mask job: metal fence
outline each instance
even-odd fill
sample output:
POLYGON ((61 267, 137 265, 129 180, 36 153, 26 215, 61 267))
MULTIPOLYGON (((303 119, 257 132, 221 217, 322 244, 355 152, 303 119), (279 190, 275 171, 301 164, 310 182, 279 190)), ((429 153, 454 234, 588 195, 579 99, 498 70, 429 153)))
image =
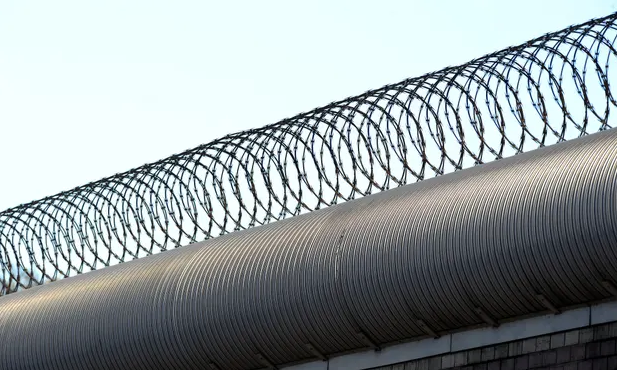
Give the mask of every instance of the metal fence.
POLYGON ((261 128, 232 134, 179 154, 46 198, 0 212, 0 295, 214 237, 223 234, 264 224, 377 192, 404 185, 610 128, 609 113, 617 104, 610 85, 613 80, 609 64, 616 57, 617 13, 537 38, 520 45, 501 50, 466 63, 369 91, 261 128))

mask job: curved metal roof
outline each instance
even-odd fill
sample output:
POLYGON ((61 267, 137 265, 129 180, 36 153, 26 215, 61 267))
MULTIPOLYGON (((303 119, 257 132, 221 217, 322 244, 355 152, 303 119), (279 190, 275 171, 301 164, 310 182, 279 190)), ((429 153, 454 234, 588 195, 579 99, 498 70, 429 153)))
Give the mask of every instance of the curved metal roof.
POLYGON ((0 298, 0 355, 4 369, 208 369, 253 369, 315 358, 317 352, 328 355, 427 335, 546 311, 609 298, 603 281, 617 282, 617 130, 609 131, 389 191, 261 227, 243 231, 0 298))

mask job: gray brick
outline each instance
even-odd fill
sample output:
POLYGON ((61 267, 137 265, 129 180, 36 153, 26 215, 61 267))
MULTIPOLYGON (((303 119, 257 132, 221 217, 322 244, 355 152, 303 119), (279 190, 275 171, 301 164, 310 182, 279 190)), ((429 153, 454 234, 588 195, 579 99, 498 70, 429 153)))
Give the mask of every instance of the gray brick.
POLYGON ((487 370, 487 364, 485 363, 480 363, 482 364, 477 364, 473 366, 473 370, 487 370))
POLYGON ((429 358, 429 370, 440 370, 441 368, 441 358, 442 357, 439 356, 435 357, 429 358))
POLYGON ((551 335, 550 342, 550 348, 553 349, 565 346, 565 333, 557 333, 559 334, 555 334, 551 335))
POLYGON ((579 330, 573 330, 575 331, 570 331, 565 333, 565 341, 564 345, 567 346, 574 345, 579 343, 579 330))
POLYGON ((441 358, 441 367, 442 369, 451 368, 454 366, 454 355, 452 354, 446 354, 448 355, 443 355, 441 358))
POLYGON ((600 342, 594 342, 590 343, 586 343, 586 359, 594 358, 600 356, 601 344, 600 342))
POLYGON ((569 363, 564 365, 564 370, 577 370, 577 362, 573 362, 569 363))
POLYGON ((609 324, 609 333, 610 337, 617 337, 617 322, 614 322, 609 324))
POLYGON ((500 344, 496 346, 495 347, 495 359, 499 359, 503 358, 508 357, 508 347, 509 347, 507 343, 503 343, 505 344, 500 344))
POLYGON ((509 358, 511 359, 506 359, 501 361, 500 364, 501 370, 514 370, 514 368, 515 362, 513 358, 509 358))
POLYGON ((421 359, 418 361, 418 365, 417 370, 429 370, 429 361, 426 357, 425 359, 421 359))
POLYGON ((579 361, 585 359, 586 345, 584 344, 580 344, 575 346, 570 347, 571 359, 571 361, 579 361))
POLYGON ((523 348, 521 340, 516 342, 513 342, 509 343, 509 356, 511 357, 521 355, 523 352, 523 348))
POLYGON ((473 349, 475 350, 468 351, 468 364, 470 364, 477 363, 481 361, 481 353, 482 353, 481 349, 473 349))
POLYGON ((500 370, 500 361, 492 361, 487 364, 487 370, 500 370))
POLYGON ((393 365, 392 370, 405 370, 405 365, 404 363, 402 364, 393 365))
POLYGON ((523 341, 523 354, 526 354, 534 352, 536 349, 536 340, 535 338, 531 338, 523 341))
POLYGON ((614 355, 616 350, 616 343, 617 341, 615 339, 611 340, 605 341, 601 343, 601 355, 603 356, 607 356, 614 355))
POLYGON ((612 356, 607 359, 607 365, 609 369, 617 369, 617 356, 612 356))
POLYGON ((522 356, 515 358, 515 364, 514 362, 515 370, 527 370, 529 367, 529 356, 527 355, 523 355, 525 356, 522 356))
POLYGON ((556 350, 557 352, 557 363, 562 364, 560 363, 565 363, 570 361, 570 352, 571 348, 569 347, 561 347, 556 350))
POLYGON ((543 354, 539 352, 535 352, 537 353, 531 353, 529 356, 529 368, 537 368, 541 366, 542 366, 542 356, 543 354))
POLYGON ((551 337, 549 336, 542 336, 537 338, 536 339, 536 346, 535 350, 538 351, 542 351, 550 349, 551 337))
POLYGON ((578 363, 578 370, 592 370, 592 360, 586 360, 578 363))
POLYGON ((564 366, 562 365, 560 366, 555 366, 548 368, 551 370, 564 370, 564 366))
POLYGON ((468 364, 467 357, 467 353, 465 352, 459 352, 454 354, 454 366, 458 367, 460 366, 464 366, 468 364))
POLYGON ((481 354, 481 360, 484 361, 490 361, 494 360, 495 356, 495 348, 491 346, 490 346, 482 349, 481 354))
POLYGON ((593 341, 594 336, 594 332, 593 328, 585 328, 579 330, 579 343, 587 343, 593 341))
POLYGON ((607 358, 600 358, 593 360, 592 366, 593 370, 609 370, 608 367, 607 358))
POLYGON ((405 364, 405 370, 417 370, 418 364, 418 362, 417 361, 413 361, 405 364))
POLYGON ((609 333, 610 335, 609 328, 609 324, 603 324, 605 325, 601 325, 594 327, 594 340, 601 340, 609 338, 609 333))
POLYGON ((543 366, 552 366, 556 364, 557 364, 557 351, 555 350, 550 350, 542 353, 542 362, 543 366))

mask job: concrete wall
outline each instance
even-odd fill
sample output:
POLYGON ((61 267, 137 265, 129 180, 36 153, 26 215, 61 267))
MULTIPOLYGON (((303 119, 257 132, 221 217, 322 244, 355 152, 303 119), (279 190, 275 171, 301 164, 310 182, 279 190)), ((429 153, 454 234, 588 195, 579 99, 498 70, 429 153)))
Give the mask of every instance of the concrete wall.
POLYGON ((617 370, 617 321, 604 324, 505 343, 420 359, 403 363, 375 368, 373 370, 437 370, 446 369, 477 370, 518 370, 531 369, 546 370, 550 369, 559 370, 617 370))
POLYGON ((325 361, 316 361, 285 367, 284 370, 358 370, 362 369, 385 370, 431 370, 454 369, 477 370, 517 370, 530 369, 581 370, 585 369, 594 370, 600 369, 617 370, 617 302, 612 301, 565 311, 559 314, 549 314, 503 323, 497 327, 485 327, 444 335, 436 339, 430 338, 384 347, 379 352, 372 349, 330 358, 325 361))

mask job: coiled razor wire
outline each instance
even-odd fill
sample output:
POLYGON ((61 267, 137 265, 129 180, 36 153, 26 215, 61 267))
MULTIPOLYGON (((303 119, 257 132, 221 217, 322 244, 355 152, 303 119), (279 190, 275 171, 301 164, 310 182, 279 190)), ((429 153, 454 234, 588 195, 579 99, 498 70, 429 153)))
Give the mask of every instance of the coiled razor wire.
POLYGON ((524 44, 495 52, 459 66, 452 67, 366 92, 261 128, 232 134, 177 155, 0 213, 0 235, 1 295, 203 240, 223 234, 264 224, 345 201, 610 128, 609 111, 617 104, 610 85, 609 62, 617 57, 614 46, 617 35, 616 13, 534 39, 524 44))

